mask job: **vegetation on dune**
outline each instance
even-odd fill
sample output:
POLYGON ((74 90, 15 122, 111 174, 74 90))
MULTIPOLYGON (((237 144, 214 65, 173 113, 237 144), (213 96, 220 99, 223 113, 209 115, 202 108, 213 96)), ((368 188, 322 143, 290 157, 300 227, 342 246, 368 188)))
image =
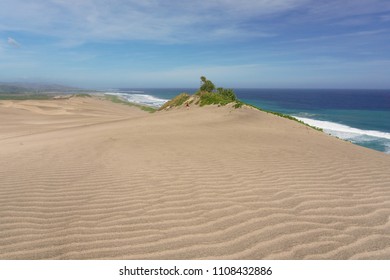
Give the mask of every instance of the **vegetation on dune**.
POLYGON ((122 104, 133 107, 136 107, 144 111, 151 113, 155 112, 157 109, 147 106, 134 103, 126 101, 115 95, 110 95, 106 94, 105 97, 106 99, 111 101, 112 102, 122 104))
POLYGON ((215 105, 222 106, 226 105, 230 103, 234 103, 234 107, 237 108, 241 107, 243 103, 237 99, 235 94, 232 89, 225 89, 221 87, 217 88, 215 87, 214 83, 207 79, 205 76, 200 77, 201 83, 199 90, 192 96, 187 93, 182 93, 167 102, 158 109, 163 110, 169 109, 175 107, 180 107, 185 103, 189 105, 193 103, 200 106, 211 105, 215 105))
POLYGON ((241 108, 244 104, 245 106, 245 103, 238 100, 239 101, 235 101, 237 102, 232 106, 236 109, 241 108))
POLYGON ((190 95, 186 93, 181 93, 172 99, 168 101, 159 108, 159 110, 162 110, 183 105, 190 97, 190 95))
POLYGON ((223 106, 232 102, 233 101, 215 92, 201 92, 200 94, 200 98, 196 104, 198 104, 201 106, 210 105, 214 104, 223 106))
POLYGON ((175 97, 161 106, 159 110, 163 110, 168 109, 174 107, 178 107, 182 105, 187 101, 189 105, 194 102, 199 106, 212 105, 224 106, 228 104, 232 104, 233 108, 240 108, 244 105, 248 106, 267 113, 273 114, 277 116, 298 122, 307 126, 314 129, 322 132, 323 130, 317 127, 311 126, 289 115, 281 113, 270 111, 264 110, 255 106, 243 102, 237 99, 235 92, 231 89, 227 89, 220 87, 216 88, 213 82, 209 80, 204 76, 200 77, 201 83, 199 90, 192 96, 186 93, 183 93, 175 97))
POLYGON ((313 126, 303 122, 303 121, 296 119, 296 118, 289 115, 284 114, 276 112, 259 109, 259 110, 264 111, 264 112, 273 114, 278 116, 284 118, 298 122, 302 124, 318 131, 323 132, 323 129, 315 126, 313 126))
POLYGON ((231 89, 225 89, 221 87, 216 88, 214 84, 209 80, 203 76, 199 79, 201 79, 201 85, 198 92, 195 94, 200 97, 196 104, 199 104, 200 106, 209 105, 213 105, 211 104, 223 106, 230 103, 235 102, 234 106, 240 107, 239 103, 241 103, 237 98, 233 90, 231 89))
POLYGON ((200 76, 201 82, 200 91, 203 92, 213 92, 215 89, 215 85, 209 80, 207 80, 207 78, 203 76, 201 78, 200 76))
POLYGON ((233 107, 235 108, 239 108, 245 105, 249 106, 264 112, 273 114, 277 116, 298 122, 321 132, 324 131, 320 128, 309 125, 289 115, 281 113, 271 111, 267 111, 252 105, 243 102, 237 99, 236 95, 232 89, 225 89, 220 87, 215 90, 214 84, 203 76, 201 78, 201 85, 200 89, 197 94, 200 96, 200 100, 198 102, 200 106, 215 104, 224 106, 225 105, 234 102, 233 107))
POLYGON ((323 129, 313 126, 310 125, 305 123, 304 122, 297 119, 296 118, 289 115, 272 111, 265 110, 250 104, 244 103, 242 104, 246 104, 244 105, 251 107, 263 112, 268 113, 284 118, 294 121, 295 121, 309 127, 318 131, 324 132, 323 131, 323 129))
POLYGON ((221 87, 217 88, 217 93, 221 96, 229 100, 236 101, 237 99, 235 94, 233 90, 231 89, 225 89, 221 87))

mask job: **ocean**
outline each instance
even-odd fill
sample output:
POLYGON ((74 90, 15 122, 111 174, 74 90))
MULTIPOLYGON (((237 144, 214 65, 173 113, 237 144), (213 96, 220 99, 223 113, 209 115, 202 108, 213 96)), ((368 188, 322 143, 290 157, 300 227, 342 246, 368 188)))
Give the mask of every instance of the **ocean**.
MULTIPOLYGON (((235 89, 236 95, 240 100, 266 110, 287 114, 293 116, 306 123, 323 129, 325 133, 347 140, 355 144, 390 154, 390 90, 352 90, 344 89, 340 90, 330 89, 235 89)), ((181 92, 195 93, 197 89, 183 88, 165 89, 136 89, 123 88, 106 91, 109 93, 121 96, 132 102, 158 107, 181 92)))

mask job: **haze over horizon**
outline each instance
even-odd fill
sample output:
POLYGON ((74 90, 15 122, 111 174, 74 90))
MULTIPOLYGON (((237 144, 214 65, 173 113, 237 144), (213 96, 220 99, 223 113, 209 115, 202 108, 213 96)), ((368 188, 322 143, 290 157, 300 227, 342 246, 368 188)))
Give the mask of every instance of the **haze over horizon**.
POLYGON ((113 87, 198 87, 199 76, 204 75, 223 87, 270 88, 365 88, 390 89, 390 2, 385 0, 316 1, 312 0, 244 0, 239 2, 230 0, 192 1, 178 1, 68 0, 33 1, 23 0, 2 0, 0 6, 0 81, 39 82, 64 84, 73 86, 94 88, 113 87))

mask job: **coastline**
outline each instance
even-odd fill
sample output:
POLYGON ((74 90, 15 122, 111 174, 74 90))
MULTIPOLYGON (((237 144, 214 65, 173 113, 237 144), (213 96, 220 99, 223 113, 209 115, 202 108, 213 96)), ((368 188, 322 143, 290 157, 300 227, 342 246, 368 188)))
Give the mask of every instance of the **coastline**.
MULTIPOLYGON (((342 97, 344 90, 290 90, 286 89, 282 90, 272 89, 238 89, 237 92, 240 99, 246 103, 262 110, 290 116, 300 119, 306 119, 307 124, 324 130, 326 133, 361 146, 390 154, 390 140, 388 136, 390 133, 390 127, 385 125, 385 120, 390 118, 390 108, 386 107, 386 100, 376 98, 374 104, 370 104, 363 98, 366 90, 345 90, 346 97, 344 101, 342 97), (328 104, 321 109, 322 100, 326 100, 328 91, 330 99, 337 98, 336 104, 328 104), (361 100, 355 104, 351 104, 351 94, 359 94, 361 100), (321 94, 321 98, 317 100, 313 97, 317 94, 321 94), (357 109, 363 106, 368 107, 363 110, 357 109), (284 103, 284 98, 289 101, 284 103), (332 105, 339 109, 333 109, 332 105), (370 111, 374 108, 378 108, 373 111, 370 111), (309 97, 309 101, 304 100, 309 97), (346 106, 345 111, 342 106, 346 106)), ((195 92, 195 89, 122 89, 115 94, 123 96, 129 101, 136 99, 138 103, 156 107, 160 106, 166 101, 182 92, 195 92)), ((386 93, 385 95, 390 101, 390 92, 383 90, 372 90, 373 94, 386 93)), ((368 90, 368 94, 372 93, 368 90)))
POLYGON ((387 155, 339 140, 292 121, 246 107, 238 109, 214 106, 182 108, 150 114, 141 110, 97 98, 73 98, 69 100, 0 102, 0 175, 1 180, 0 229, 0 259, 390 259, 389 219, 390 212, 389 173, 390 159, 387 155))

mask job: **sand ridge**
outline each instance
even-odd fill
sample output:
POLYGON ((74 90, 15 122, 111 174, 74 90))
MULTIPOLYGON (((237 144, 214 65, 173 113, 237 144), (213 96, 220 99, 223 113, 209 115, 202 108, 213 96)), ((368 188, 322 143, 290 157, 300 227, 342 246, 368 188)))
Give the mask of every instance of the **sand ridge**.
POLYGON ((76 98, 69 100, 43 101, 0 101, 0 259, 390 259, 390 156, 339 140, 295 122, 249 108, 235 110, 229 107, 185 108, 151 114, 127 106, 93 98, 76 98))

